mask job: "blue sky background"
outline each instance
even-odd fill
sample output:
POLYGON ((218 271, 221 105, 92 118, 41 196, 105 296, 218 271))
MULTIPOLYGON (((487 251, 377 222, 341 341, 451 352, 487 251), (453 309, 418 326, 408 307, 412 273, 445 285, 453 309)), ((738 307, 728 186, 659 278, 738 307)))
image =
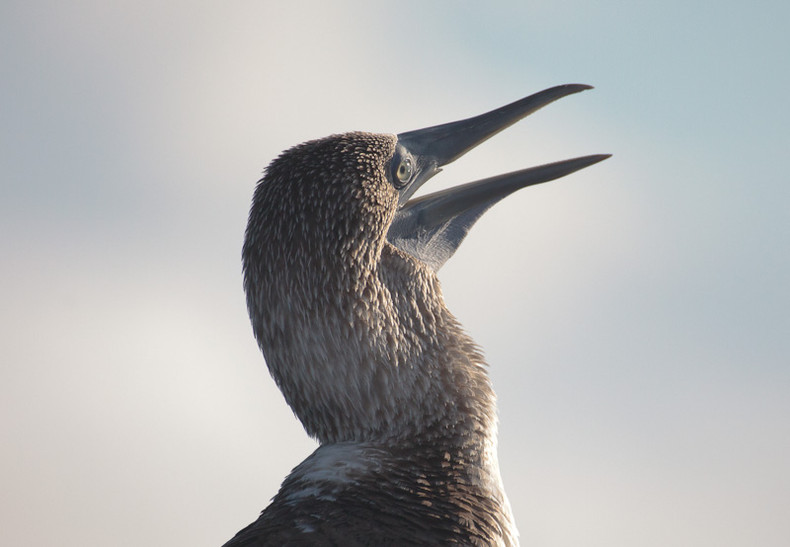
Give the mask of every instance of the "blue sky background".
POLYGON ((55 2, 10 0, 0 6, 0 284, 2 288, 0 392, 0 511, 3 543, 33 545, 219 545, 258 515, 284 476, 314 448, 269 378, 248 324, 241 285, 240 247, 253 186, 264 166, 282 150, 301 141, 347 130, 398 132, 478 114, 549 86, 581 81, 597 88, 551 105, 457 162, 429 184, 431 190, 523 167, 593 153, 614 153, 614 158, 563 180, 525 190, 488 212, 441 275, 447 303, 486 351, 500 402, 500 456, 502 472, 525 546, 784 546, 790 539, 790 186, 789 178, 790 4, 784 1, 730 2, 389 2, 55 2))

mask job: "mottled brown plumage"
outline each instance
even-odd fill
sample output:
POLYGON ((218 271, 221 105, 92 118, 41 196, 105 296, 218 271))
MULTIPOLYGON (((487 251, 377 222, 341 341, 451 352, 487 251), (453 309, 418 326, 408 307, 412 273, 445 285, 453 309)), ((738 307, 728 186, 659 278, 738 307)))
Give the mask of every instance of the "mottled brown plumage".
POLYGON ((317 451, 292 471, 259 519, 238 533, 225 547, 292 545, 517 545, 517 534, 500 479, 497 460, 495 397, 481 352, 446 307, 435 271, 451 256, 477 218, 494 203, 518 188, 556 178, 605 158, 591 156, 500 176, 405 204, 412 192, 444 165, 497 132, 548 103, 589 86, 572 85, 555 87, 479 117, 398 135, 347 133, 309 142, 286 151, 270 165, 255 190, 243 248, 244 284, 253 329, 271 374, 306 431, 321 443, 317 451))
MULTIPOLYGON (((303 144, 290 150, 272 163, 255 191, 243 253, 249 309, 255 333, 271 373, 292 409, 310 434, 322 444, 358 443, 368 467, 343 486, 341 497, 359 501, 353 506, 306 497, 295 507, 280 495, 246 534, 261 534, 258 545, 279 544, 274 531, 296 525, 302 511, 313 514, 317 503, 334 518, 321 517, 311 525, 316 534, 329 534, 335 524, 345 531, 352 520, 367 530, 362 534, 375 544, 385 540, 407 541, 392 534, 399 528, 410 532, 447 524, 446 539, 471 540, 478 534, 484 544, 496 543, 511 523, 499 480, 494 451, 496 430, 494 396, 480 352, 444 305, 437 276, 422 263, 391 245, 384 239, 397 209, 398 193, 389 175, 396 136, 349 133, 303 144), (419 509, 406 523, 383 525, 366 513, 407 509, 410 494, 419 509), (463 520, 456 517, 455 504, 465 507, 463 520), (365 501, 365 489, 370 489, 376 498, 365 501), (395 490, 383 487, 383 481, 391 481, 395 490), (447 466, 438 465, 448 453, 447 466)), ((299 467, 283 486, 285 493, 299 484, 299 467)))
MULTIPOLYGON (((501 489, 494 451, 496 432, 494 395, 480 351, 445 306, 435 272, 389 243, 385 237, 398 205, 398 193, 389 175, 396 136, 348 133, 294 147, 272 163, 256 189, 243 252, 247 298, 254 331, 275 381, 309 434, 325 445, 356 442, 365 465, 352 481, 341 482, 340 492, 329 501, 311 495, 289 504, 287 494, 278 495, 259 521, 241 535, 256 538, 250 545, 277 545, 286 539, 282 534, 299 533, 308 518, 311 540, 357 530, 362 545, 414 543, 429 532, 465 543, 494 544, 511 531, 510 515, 501 489), (386 524, 375 517, 388 509, 392 513, 386 524)), ((311 486, 299 481, 299 467, 283 485, 283 493, 311 486)), ((244 545, 239 538, 228 545, 244 545)))

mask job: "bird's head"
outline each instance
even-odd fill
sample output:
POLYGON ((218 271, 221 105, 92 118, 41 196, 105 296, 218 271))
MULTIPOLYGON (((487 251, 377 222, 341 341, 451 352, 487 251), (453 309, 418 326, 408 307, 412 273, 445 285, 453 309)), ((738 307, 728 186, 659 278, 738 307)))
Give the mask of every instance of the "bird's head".
POLYGON ((590 88, 574 84, 551 88, 474 118, 394 135, 347 133, 305 143, 288 150, 271 163, 255 191, 244 243, 243 257, 248 305, 255 333, 274 378, 309 433, 324 441, 377 438, 415 429, 436 413, 436 405, 475 414, 473 400, 467 405, 457 397, 482 398, 487 413, 492 413, 493 400, 479 354, 444 306, 434 274, 456 250, 474 223, 493 204, 520 188, 558 178, 609 157, 604 155, 588 156, 505 174, 411 200, 411 196, 444 166, 519 120, 561 97, 590 88), (428 406, 404 411, 404 405, 428 406))
POLYGON ((304 143, 288 150, 270 164, 256 190, 251 209, 245 244, 245 258, 255 251, 267 252, 269 260, 276 259, 282 273, 321 267, 330 274, 344 270, 347 262, 372 267, 380 253, 386 232, 398 207, 399 194, 393 183, 389 167, 396 149, 396 138, 392 135, 380 135, 356 132, 337 135, 304 143))

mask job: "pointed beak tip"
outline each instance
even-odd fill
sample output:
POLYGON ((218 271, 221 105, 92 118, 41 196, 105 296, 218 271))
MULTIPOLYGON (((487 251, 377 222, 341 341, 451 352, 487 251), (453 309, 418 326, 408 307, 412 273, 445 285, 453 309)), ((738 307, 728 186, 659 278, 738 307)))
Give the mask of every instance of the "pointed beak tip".
MULTIPOLYGON (((581 160, 582 164, 580 168, 587 167, 591 166, 611 158, 613 154, 606 153, 604 154, 595 154, 578 158, 576 159, 581 160)), ((568 161, 574 161, 573 159, 568 161)))

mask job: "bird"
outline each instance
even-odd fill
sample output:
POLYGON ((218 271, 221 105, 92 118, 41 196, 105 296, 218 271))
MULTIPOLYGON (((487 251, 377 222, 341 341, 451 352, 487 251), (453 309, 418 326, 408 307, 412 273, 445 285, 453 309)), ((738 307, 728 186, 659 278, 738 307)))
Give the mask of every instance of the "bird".
POLYGON ((255 187, 242 249, 243 282, 252 329, 273 379, 308 434, 318 442, 318 448, 285 478, 280 489, 256 521, 239 531, 224 547, 292 545, 343 546, 430 545, 517 546, 518 534, 498 467, 496 399, 483 353, 445 305, 437 273, 457 249, 477 220, 493 205, 520 188, 556 179, 610 157, 606 154, 584 156, 492 177, 413 199, 412 195, 444 166, 531 113, 563 97, 591 88, 580 83, 552 87, 476 117, 397 134, 348 132, 306 142, 285 151, 270 164, 255 187))

